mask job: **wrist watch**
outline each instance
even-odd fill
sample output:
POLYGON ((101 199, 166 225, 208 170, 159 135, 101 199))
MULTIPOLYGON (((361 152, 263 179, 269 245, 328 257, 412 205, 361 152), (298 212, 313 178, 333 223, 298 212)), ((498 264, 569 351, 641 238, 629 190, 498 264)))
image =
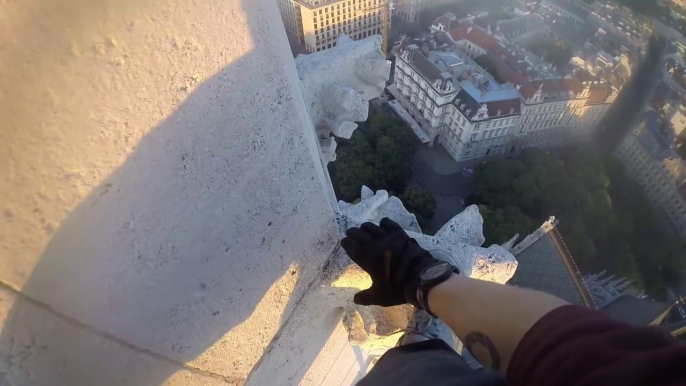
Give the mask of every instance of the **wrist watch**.
POLYGON ((419 277, 419 284, 417 290, 417 300, 422 309, 434 317, 438 317, 429 309, 428 298, 429 290, 435 286, 449 279, 453 273, 459 273, 459 269, 446 262, 437 262, 421 270, 419 277))

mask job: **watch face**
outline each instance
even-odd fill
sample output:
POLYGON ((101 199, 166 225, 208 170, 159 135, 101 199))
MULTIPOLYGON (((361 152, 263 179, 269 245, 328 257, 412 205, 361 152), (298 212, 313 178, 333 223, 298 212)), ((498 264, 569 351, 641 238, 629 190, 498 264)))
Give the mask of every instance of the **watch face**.
POLYGON ((422 272, 421 277, 422 280, 429 281, 436 278, 440 276, 446 272, 452 270, 452 266, 449 263, 443 262, 430 267, 429 267, 422 272))

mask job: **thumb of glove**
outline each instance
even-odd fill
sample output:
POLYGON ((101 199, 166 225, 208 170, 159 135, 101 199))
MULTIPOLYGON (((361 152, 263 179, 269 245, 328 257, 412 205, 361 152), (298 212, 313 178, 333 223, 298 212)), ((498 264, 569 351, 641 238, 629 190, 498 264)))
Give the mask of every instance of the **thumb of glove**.
POLYGON ((376 297, 372 287, 368 289, 360 291, 354 295, 354 303, 360 305, 367 306, 375 304, 375 299, 376 297))

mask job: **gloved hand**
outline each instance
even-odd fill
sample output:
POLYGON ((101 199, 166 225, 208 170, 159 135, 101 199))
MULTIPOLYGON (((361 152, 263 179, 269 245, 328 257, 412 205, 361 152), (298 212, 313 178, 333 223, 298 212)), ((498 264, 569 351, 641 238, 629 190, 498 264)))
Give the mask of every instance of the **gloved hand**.
POLYGON ((346 232, 347 237, 342 240, 341 244, 348 256, 371 276, 373 283, 369 289, 358 292, 354 297, 354 303, 361 305, 369 305, 390 306, 408 303, 421 308, 416 297, 420 274, 424 268, 437 262, 430 253, 419 246, 416 240, 410 238, 398 224, 388 218, 383 218, 378 226, 369 222, 362 224, 360 228, 351 228, 346 232))

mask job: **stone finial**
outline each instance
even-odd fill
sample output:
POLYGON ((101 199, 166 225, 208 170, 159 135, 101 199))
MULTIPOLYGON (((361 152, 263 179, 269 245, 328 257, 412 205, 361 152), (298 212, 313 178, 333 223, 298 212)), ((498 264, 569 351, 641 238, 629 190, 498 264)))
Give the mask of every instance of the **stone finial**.
POLYGON ((477 206, 471 205, 443 225, 436 234, 436 237, 450 238, 468 245, 480 247, 484 243, 485 239, 483 232, 483 220, 477 206))
POLYGON ((513 237, 503 244, 501 246, 505 249, 509 251, 511 251, 516 242, 519 238, 519 233, 518 233, 513 236, 513 237))
POLYGON ((540 227, 531 234, 527 236, 518 244, 507 249, 514 255, 516 256, 531 245, 553 229, 556 226, 557 222, 554 216, 550 216, 548 220, 543 223, 540 227))
POLYGON ((378 223, 383 217, 388 217, 395 221, 406 230, 421 233, 421 228, 420 228, 415 215, 406 210, 401 201, 396 196, 389 197, 387 191, 383 190, 378 190, 375 194, 367 187, 363 185, 361 193, 361 202, 352 205, 339 200, 339 209, 341 212, 341 216, 339 220, 339 228, 343 234, 349 228, 361 225, 365 222, 373 222, 378 223))
POLYGON ((368 118, 368 101, 379 95, 383 90, 390 75, 391 62, 385 60, 381 52, 381 37, 377 35, 353 42, 347 35, 339 35, 337 47, 308 55, 299 55, 296 59, 296 65, 307 107, 320 141, 323 162, 327 163, 335 159, 335 140, 331 135, 348 139, 357 127, 355 122, 364 121, 368 118))

